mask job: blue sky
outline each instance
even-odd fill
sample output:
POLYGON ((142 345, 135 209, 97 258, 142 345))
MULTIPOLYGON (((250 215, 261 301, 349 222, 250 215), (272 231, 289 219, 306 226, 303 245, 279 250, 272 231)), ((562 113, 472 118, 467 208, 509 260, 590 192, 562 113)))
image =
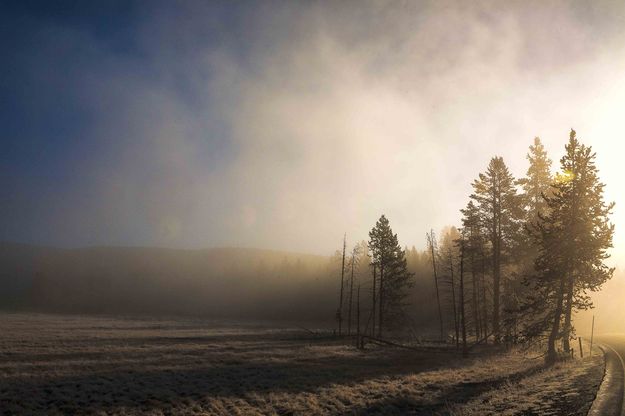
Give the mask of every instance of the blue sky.
POLYGON ((254 246, 329 254, 340 245, 344 231, 353 240, 363 239, 380 214, 385 213, 404 244, 423 247, 425 231, 456 223, 471 190, 469 185, 493 155, 502 155, 517 177, 528 167, 524 156, 534 136, 540 136, 554 160, 559 159, 570 128, 595 149, 609 198, 616 200, 617 250, 625 240, 617 225, 625 219, 620 202, 623 194, 621 159, 624 129, 621 112, 625 102, 625 7, 619 2, 310 2, 76 1, 72 2, 2 2, 0 45, 4 63, 0 68, 1 177, 0 240, 69 246, 96 245, 153 245, 179 247, 254 246))
MULTIPOLYGON (((185 66, 193 52, 194 42, 201 43, 204 48, 237 41, 246 35, 234 8, 213 2, 205 11, 204 25, 187 45, 176 27, 185 20, 175 15, 177 7, 174 3, 142 2, 17 2, 4 4, 2 16, 2 54, 5 58, 0 80, 1 107, 0 116, 3 125, 2 186, 6 193, 2 207, 3 239, 69 245, 108 243, 150 243, 150 229, 141 225, 141 206, 136 206, 137 212, 129 212, 124 224, 113 224, 119 231, 110 235, 97 224, 104 219, 94 213, 100 200, 98 178, 116 169, 122 153, 129 152, 129 142, 140 141, 141 137, 130 137, 131 132, 150 120, 132 120, 133 103, 132 90, 140 94, 157 89, 175 96, 191 113, 198 102, 210 106, 209 97, 198 96, 189 82, 189 75, 210 77, 210 69, 200 75, 185 66), (156 20, 165 21, 163 30, 151 31, 158 26, 156 20), (166 32, 174 28, 173 37, 166 32), (78 228, 86 227, 84 235, 78 228)), ((204 140, 202 161, 208 164, 226 163, 230 151, 226 127, 214 120, 210 134, 195 139, 204 140)), ((150 176, 150 170, 159 169, 148 161, 133 174, 150 176)), ((155 115, 148 109, 138 111, 137 117, 148 118, 155 115)), ((229 49, 244 52, 234 44, 229 49)))

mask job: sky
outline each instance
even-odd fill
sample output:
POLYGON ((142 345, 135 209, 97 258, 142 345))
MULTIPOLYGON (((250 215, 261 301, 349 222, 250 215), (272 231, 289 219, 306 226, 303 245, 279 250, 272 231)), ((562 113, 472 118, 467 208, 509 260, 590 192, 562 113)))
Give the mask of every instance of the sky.
POLYGON ((485 169, 491 156, 502 156, 516 177, 525 174, 527 149, 535 136, 541 137, 556 167, 572 127, 583 143, 593 146, 608 200, 616 202, 614 261, 625 261, 625 188, 622 171, 625 133, 625 3, 618 1, 571 2, 323 1, 204 2, 200 1, 0 2, 0 123, 2 127, 0 161, 0 240, 61 246, 130 245, 193 248, 224 246, 257 247, 326 254, 341 247, 344 232, 351 242, 363 239, 382 213, 388 217, 402 244, 425 247, 425 232, 459 224, 459 211, 467 203, 472 180, 485 169))

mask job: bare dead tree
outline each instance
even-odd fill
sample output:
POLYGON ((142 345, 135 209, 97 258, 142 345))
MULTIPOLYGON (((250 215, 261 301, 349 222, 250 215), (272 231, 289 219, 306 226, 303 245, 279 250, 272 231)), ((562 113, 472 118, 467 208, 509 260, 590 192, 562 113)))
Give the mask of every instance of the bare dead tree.
POLYGON ((436 238, 433 229, 428 233, 426 234, 427 242, 430 249, 432 262, 433 274, 434 278, 438 311, 440 331, 440 339, 443 340, 444 336, 443 322, 441 306, 439 289, 437 271, 435 248, 436 244, 436 238))
POLYGON ((340 298, 339 307, 337 313, 337 317, 339 328, 338 330, 339 336, 342 334, 342 322, 343 318, 342 313, 343 304, 344 290, 344 279, 345 265, 346 243, 346 234, 344 234, 343 248, 342 255, 341 279, 340 292, 340 298))
POLYGON ((356 333, 357 335, 356 339, 357 347, 361 349, 361 341, 360 320, 360 284, 358 284, 357 291, 356 312, 356 333))
POLYGON ((352 313, 353 305, 354 270, 356 259, 358 252, 357 246, 355 246, 352 251, 351 260, 351 272, 349 290, 349 295, 348 318, 348 335, 351 335, 352 313))

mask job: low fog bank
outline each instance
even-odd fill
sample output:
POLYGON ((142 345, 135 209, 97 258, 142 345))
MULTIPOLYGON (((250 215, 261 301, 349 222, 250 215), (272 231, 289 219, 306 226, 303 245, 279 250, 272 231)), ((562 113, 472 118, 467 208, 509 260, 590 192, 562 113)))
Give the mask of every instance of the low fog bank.
POLYGON ((184 315, 237 318, 279 318, 290 312, 303 319, 319 319, 324 309, 331 316, 332 305, 325 294, 333 290, 330 259, 319 256, 247 249, 178 250, 157 248, 138 248, 104 247, 72 249, 61 249, 8 244, 0 248, 2 296, 0 300, 5 308, 71 313, 171 315, 184 315))
POLYGON ((595 319, 595 323, 594 334, 625 333, 625 309, 623 306, 625 298, 625 272, 621 269, 617 268, 611 280, 604 284, 601 291, 594 293, 590 293, 594 305, 593 309, 578 312, 575 318, 575 325, 577 334, 586 337, 591 336, 593 315, 595 319))
MULTIPOLYGON (((226 248, 187 250, 154 248, 103 247, 64 249, 13 244, 0 244, 0 308, 4 310, 21 310, 64 313, 167 316, 297 321, 334 325, 339 296, 341 259, 339 255, 322 256, 256 249, 226 248)), ((437 323, 434 285, 426 254, 413 250, 406 251, 409 268, 416 273, 416 282, 411 290, 406 310, 414 327, 425 331, 437 323)), ((361 318, 364 326, 369 315, 371 277, 367 265, 355 269, 353 311, 355 321, 356 305, 356 287, 361 284, 361 318)))

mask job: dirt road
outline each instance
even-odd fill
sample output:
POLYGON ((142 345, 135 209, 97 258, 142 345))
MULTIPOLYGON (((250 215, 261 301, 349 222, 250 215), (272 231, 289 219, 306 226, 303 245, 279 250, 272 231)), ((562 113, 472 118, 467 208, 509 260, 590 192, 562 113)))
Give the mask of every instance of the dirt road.
POLYGON ((625 392, 625 334, 620 335, 615 335, 598 337, 597 340, 606 355, 606 366, 604 380, 601 386, 589 415, 620 416, 625 416, 624 406, 625 402, 624 398, 625 392))

